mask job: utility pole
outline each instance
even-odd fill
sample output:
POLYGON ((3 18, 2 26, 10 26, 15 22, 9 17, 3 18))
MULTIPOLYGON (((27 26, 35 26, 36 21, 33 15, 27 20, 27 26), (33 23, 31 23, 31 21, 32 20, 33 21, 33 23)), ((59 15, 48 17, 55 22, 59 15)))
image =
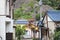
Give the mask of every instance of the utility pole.
MULTIPOLYGON (((35 21, 34 19, 34 24, 36 27, 36 9, 38 6, 36 3, 34 6, 34 17, 35 21)), ((35 36, 36 32, 34 32, 34 38, 37 37, 35 36)))
MULTIPOLYGON (((41 8, 42 4, 42 0, 39 1, 40 11, 40 21, 42 21, 41 17, 42 19, 42 13, 41 8)), ((42 40, 42 31, 42 27, 41 26, 39 32, 39 36, 41 39, 38 40, 42 40)))

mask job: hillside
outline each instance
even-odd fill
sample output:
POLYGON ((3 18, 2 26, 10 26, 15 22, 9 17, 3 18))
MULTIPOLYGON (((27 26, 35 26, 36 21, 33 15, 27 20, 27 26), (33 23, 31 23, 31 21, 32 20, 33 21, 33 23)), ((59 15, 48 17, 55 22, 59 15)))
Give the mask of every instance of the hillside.
POLYGON ((30 2, 32 0, 16 0, 15 5, 15 9, 20 7, 20 4, 21 6, 24 2, 26 4, 30 2))
POLYGON ((47 5, 43 5, 40 7, 37 1, 33 0, 35 1, 31 0, 16 0, 15 5, 15 9, 17 9, 17 11, 15 11, 15 13, 14 17, 19 19, 23 18, 24 19, 28 19, 33 18, 37 20, 41 19, 40 18, 40 13, 44 13, 49 10, 52 9, 53 9, 53 8, 47 5), (41 12, 40 10, 41 7, 41 12), (17 16, 16 17, 16 15, 17 15, 17 16))

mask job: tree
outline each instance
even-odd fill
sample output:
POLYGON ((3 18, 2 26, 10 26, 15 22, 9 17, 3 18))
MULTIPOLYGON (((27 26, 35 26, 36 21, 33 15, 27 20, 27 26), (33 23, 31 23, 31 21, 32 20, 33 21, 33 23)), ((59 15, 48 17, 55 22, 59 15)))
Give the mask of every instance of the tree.
MULTIPOLYGON (((42 0, 43 4, 48 5, 49 5, 54 8, 56 9, 60 3, 60 0, 42 0)), ((40 0, 36 0, 38 1, 40 0)))
POLYGON ((20 36, 25 34, 25 27, 23 26, 24 27, 18 26, 16 26, 16 36, 18 40, 22 39, 20 38, 22 37, 20 36))
POLYGON ((40 19, 40 14, 37 14, 36 16, 36 20, 39 21, 40 19))
POLYGON ((57 8, 57 10, 60 10, 60 4, 57 8))
POLYGON ((28 19, 32 18, 32 15, 30 14, 32 14, 34 9, 33 8, 34 4, 35 3, 31 2, 27 4, 25 4, 23 3, 20 8, 16 9, 14 12, 14 19, 22 19, 20 18, 28 19))
MULTIPOLYGON (((14 19, 22 19, 20 18, 26 19, 30 19, 34 17, 32 15, 34 14, 34 10, 36 9, 38 11, 39 7, 36 8, 35 7, 34 9, 34 7, 37 2, 33 1, 32 1, 27 4, 25 4, 23 3, 20 8, 16 9, 14 12, 14 19)), ((39 12, 37 12, 37 13, 38 13, 39 12)))
POLYGON ((60 28, 58 28, 55 30, 54 39, 55 40, 60 40, 60 28))
POLYGON ((54 40, 60 40, 60 30, 59 32, 55 32, 54 40))

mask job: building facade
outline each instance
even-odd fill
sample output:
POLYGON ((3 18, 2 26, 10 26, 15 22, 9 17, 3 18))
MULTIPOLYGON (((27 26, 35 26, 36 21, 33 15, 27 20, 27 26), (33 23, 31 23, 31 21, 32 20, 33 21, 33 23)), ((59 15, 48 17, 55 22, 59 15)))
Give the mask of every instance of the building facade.
POLYGON ((57 30, 57 28, 60 28, 59 24, 60 26, 60 11, 58 10, 50 10, 49 12, 48 10, 45 16, 43 22, 44 22, 44 26, 47 30, 47 28, 49 29, 46 31, 49 31, 45 33, 48 35, 45 35, 48 39, 53 40, 54 40, 54 36, 53 35, 55 34, 55 30, 57 30))
POLYGON ((12 16, 13 11, 13 7, 12 4, 13 6, 13 1, 11 0, 0 0, 0 39, 3 40, 12 40, 13 38, 13 20, 12 18, 13 14, 12 16))
MULTIPOLYGON (((27 33, 22 36, 22 40, 25 40, 23 39, 28 40, 33 40, 31 39, 35 37, 36 38, 38 38, 39 34, 38 35, 39 32, 38 31, 36 32, 37 31, 33 32, 33 31, 32 27, 33 28, 30 24, 29 26, 30 23, 29 20, 21 19, 20 20, 16 20, 14 23, 14 25, 17 25, 15 26, 20 25, 21 27, 25 27, 25 32, 27 33)), ((31 25, 32 23, 35 28, 37 27, 34 26, 34 22, 31 22, 31 25)))

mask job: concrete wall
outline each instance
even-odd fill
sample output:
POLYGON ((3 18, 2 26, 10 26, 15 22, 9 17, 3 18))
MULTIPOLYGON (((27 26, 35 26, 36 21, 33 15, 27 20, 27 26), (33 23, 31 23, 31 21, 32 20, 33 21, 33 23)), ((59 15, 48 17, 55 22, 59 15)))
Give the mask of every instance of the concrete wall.
POLYGON ((0 16, 0 35, 2 38, 2 40, 6 40, 6 28, 5 25, 6 27, 5 22, 5 18, 7 17, 3 16, 0 16))
POLYGON ((7 11, 6 15, 9 15, 9 1, 7 0, 6 8, 7 10, 5 11, 7 11))
POLYGON ((57 28, 55 28, 56 26, 55 22, 51 21, 53 20, 48 16, 47 15, 47 20, 46 19, 46 15, 44 21, 44 25, 47 29, 47 22, 48 20, 48 22, 49 34, 51 40, 53 40, 54 30, 57 28))
POLYGON ((56 27, 55 23, 50 21, 51 22, 48 22, 49 31, 50 31, 54 34, 55 27, 56 27))
MULTIPOLYGON (((53 33, 53 29, 54 30, 56 25, 55 24, 48 16, 48 27, 51 31, 52 30, 53 33)), ((47 20, 45 18, 44 23, 45 27, 47 27, 47 20)))
POLYGON ((47 20, 48 22, 48 26, 49 30, 53 32, 53 34, 56 26, 55 22, 53 22, 51 18, 48 16, 46 21, 46 17, 45 16, 44 22, 44 26, 47 27, 47 20))
POLYGON ((1 28, 3 31, 2 32, 4 32, 5 35, 2 35, 2 34, 0 35, 5 36, 5 38, 4 37, 2 37, 3 38, 3 40, 6 40, 6 33, 13 33, 13 20, 10 19, 10 20, 7 20, 5 15, 5 18, 3 18, 3 19, 1 18, 1 20, 5 20, 5 21, 2 21, 2 23, 5 22, 3 25, 1 24, 2 26, 1 27, 3 27, 3 28, 1 28), (3 28, 5 27, 5 30, 3 28), (4 27, 3 26, 4 26, 4 27), (5 32, 4 31, 5 31, 5 32))
POLYGON ((15 28, 13 28, 13 40, 16 40, 15 32, 15 28))
POLYGON ((31 30, 30 28, 26 28, 27 31, 25 35, 24 34, 24 38, 31 38, 32 37, 31 30))
POLYGON ((5 15, 5 12, 6 0, 0 0, 0 15, 5 15))
POLYGON ((13 21, 11 20, 10 22, 6 22, 6 33, 13 33, 13 21))
POLYGON ((6 33, 11 32, 9 33, 13 33, 13 20, 10 18, 6 17, 6 15, 9 15, 9 3, 8 1, 6 5, 6 0, 0 0, 0 37, 2 37, 2 40, 6 40, 6 33))
POLYGON ((54 37, 53 36, 55 32, 54 32, 56 28, 55 29, 56 25, 55 23, 50 21, 51 22, 48 22, 49 31, 49 35, 51 40, 55 40, 53 39, 54 37))
POLYGON ((2 40, 6 40, 6 28, 5 25, 6 27, 5 22, 6 16, 1 16, 4 15, 5 15, 5 10, 6 4, 6 0, 0 0, 0 16, 1 14, 0 19, 0 37, 2 37, 2 40))

